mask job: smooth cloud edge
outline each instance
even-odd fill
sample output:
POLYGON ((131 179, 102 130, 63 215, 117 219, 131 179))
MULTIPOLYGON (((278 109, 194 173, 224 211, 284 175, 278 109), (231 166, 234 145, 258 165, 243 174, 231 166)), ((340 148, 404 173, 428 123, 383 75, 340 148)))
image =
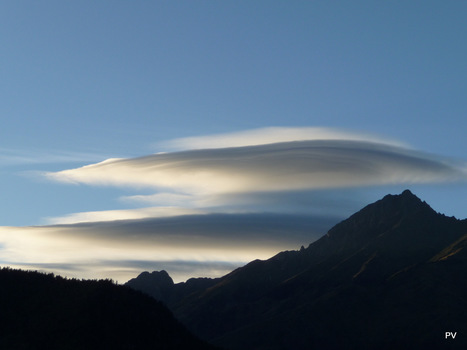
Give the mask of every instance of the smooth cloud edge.
POLYGON ((216 134, 178 138, 166 141, 159 142, 155 146, 167 148, 171 151, 196 150, 203 149, 224 148, 254 146, 285 142, 315 140, 335 140, 366 141, 395 146, 409 148, 408 144, 397 140, 374 135, 367 133, 351 131, 338 128, 324 127, 286 127, 275 126, 216 134))

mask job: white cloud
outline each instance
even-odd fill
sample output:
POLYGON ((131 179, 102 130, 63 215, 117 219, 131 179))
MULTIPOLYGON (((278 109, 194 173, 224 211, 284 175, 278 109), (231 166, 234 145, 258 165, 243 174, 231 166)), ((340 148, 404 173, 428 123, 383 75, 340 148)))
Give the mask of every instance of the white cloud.
MULTIPOLYGON (((0 228, 0 262, 7 262, 16 266, 39 266, 56 271, 69 271, 72 277, 105 276, 121 280, 133 277, 141 271, 135 266, 150 266, 151 262, 157 262, 157 270, 163 261, 168 266, 178 261, 183 267, 195 262, 202 264, 205 271, 217 271, 213 264, 225 266, 244 263, 256 258, 266 258, 282 250, 296 249, 302 244, 307 244, 325 232, 324 225, 305 221, 281 217, 276 214, 267 217, 260 214, 244 214, 247 209, 257 213, 293 207, 293 212, 299 213, 298 206, 306 207, 308 213, 315 208, 321 208, 320 215, 332 212, 336 207, 334 199, 326 200, 328 194, 359 187, 404 184, 420 184, 466 180, 465 164, 458 164, 446 158, 429 155, 404 147, 400 143, 328 129, 269 128, 233 134, 179 140, 172 145, 193 149, 180 152, 162 153, 136 158, 116 158, 78 168, 43 174, 51 180, 79 184, 149 189, 151 193, 121 197, 124 202, 142 203, 152 207, 146 208, 77 213, 48 219, 48 224, 61 224, 56 226, 21 228, 0 228), (213 212, 238 213, 230 216, 214 215, 213 212)), ((192 277, 195 270, 186 271, 185 277, 192 277)))
POLYGON ((45 174, 48 178, 59 181, 95 185, 146 187, 153 188, 163 192, 172 192, 184 195, 203 197, 224 194, 257 191, 279 191, 302 190, 393 184, 431 183, 465 179, 465 172, 450 161, 430 156, 404 148, 363 141, 334 141, 314 140, 277 143, 264 145, 216 149, 208 149, 152 155, 138 158, 111 160, 74 169, 45 174))
POLYGON ((362 133, 351 132, 333 128, 315 127, 268 127, 263 128, 236 132, 204 136, 181 138, 164 142, 159 144, 173 150, 205 149, 237 147, 251 146, 294 141, 319 140, 337 140, 360 141, 365 141, 396 146, 406 147, 406 144, 398 141, 362 133))
POLYGON ((192 196, 187 194, 171 193, 154 193, 156 194, 144 195, 140 195, 124 196, 120 197, 121 201, 126 202, 131 202, 148 204, 155 205, 164 205, 177 206, 181 205, 187 207, 191 206, 191 203, 197 199, 192 196))
POLYGON ((203 214, 203 211, 199 209, 186 208, 182 207, 149 207, 145 208, 116 210, 96 211, 74 213, 58 217, 46 218, 47 225, 63 225, 87 222, 101 222, 105 221, 128 220, 163 217, 168 217, 186 215, 203 214))
POLYGON ((334 223, 336 219, 322 219, 306 216, 266 215, 262 214, 242 215, 197 215, 159 218, 147 220, 132 220, 113 222, 50 226, 24 227, 0 227, 0 264, 24 268, 36 268, 61 274, 69 277, 88 278, 107 277, 123 281, 140 274, 142 265, 149 269, 166 269, 170 273, 175 264, 184 265, 184 271, 175 270, 177 280, 183 280, 194 276, 202 271, 210 276, 219 276, 226 272, 226 266, 238 266, 258 258, 266 259, 282 250, 289 249, 298 249, 302 244, 306 245, 322 235, 334 223))
POLYGON ((63 163, 84 162, 97 161, 105 158, 105 156, 93 153, 76 152, 68 151, 55 151, 41 150, 29 151, 17 149, 0 148, 0 166, 7 166, 25 164, 42 164, 63 163))
POLYGON ((321 128, 268 128, 229 134, 176 140, 176 144, 191 148, 203 148, 180 152, 160 153, 138 158, 114 158, 79 168, 43 174, 48 178, 57 181, 88 185, 145 188, 154 193, 124 196, 120 198, 122 202, 150 205, 150 208, 77 213, 46 220, 51 224, 67 224, 81 222, 120 220, 217 212, 273 211, 273 205, 284 207, 284 201, 292 205, 290 193, 383 185, 435 183, 462 180, 466 178, 465 166, 457 164, 448 159, 425 154, 409 149, 394 141, 381 140, 377 137, 321 128), (271 198, 279 204, 269 203, 271 198))

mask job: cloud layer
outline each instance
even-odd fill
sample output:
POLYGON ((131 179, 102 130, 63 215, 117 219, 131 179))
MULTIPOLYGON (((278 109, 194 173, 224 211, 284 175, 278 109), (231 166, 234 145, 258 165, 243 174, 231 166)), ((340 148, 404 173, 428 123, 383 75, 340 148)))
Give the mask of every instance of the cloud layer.
POLYGON ((204 136, 181 138, 161 143, 159 146, 166 147, 172 150, 184 150, 203 149, 224 148, 252 146, 295 141, 318 140, 334 140, 361 141, 372 142, 394 146, 407 147, 404 143, 398 141, 362 133, 351 132, 333 128, 315 127, 268 127, 263 128, 236 132, 204 136))
POLYGON ((282 250, 295 249, 310 243, 359 206, 355 206, 355 192, 373 186, 402 185, 466 181, 466 165, 446 158, 430 155, 408 148, 401 143, 376 137, 320 128, 267 128, 231 134, 181 139, 166 145, 173 148, 185 150, 133 158, 116 158, 78 168, 42 174, 49 179, 66 183, 99 186, 111 186, 134 189, 137 193, 119 198, 125 203, 139 203, 143 208, 84 212, 48 219, 49 226, 18 228, 0 228, 0 263, 27 268, 35 267, 75 277, 110 277, 122 281, 133 277, 143 270, 168 270, 177 281, 194 276, 218 276, 253 259, 269 257, 282 250))
POLYGON ((257 191, 285 191, 305 189, 318 189, 375 185, 425 183, 451 181, 465 178, 465 173, 452 162, 400 147, 363 141, 334 141, 313 140, 309 141, 284 142, 265 145, 215 149, 208 149, 150 155, 145 157, 126 159, 112 159, 99 163, 75 169, 45 174, 48 178, 64 182, 100 185, 148 187, 160 190, 193 195, 210 195, 257 191))
POLYGON ((127 187, 152 192, 120 198, 127 203, 138 203, 149 208, 78 213, 47 220, 53 224, 140 218, 216 212, 274 211, 288 207, 298 210, 296 198, 312 192, 383 185, 439 183, 466 179, 465 167, 446 158, 425 154, 406 147, 403 143, 371 136, 323 128, 266 128, 229 134, 180 139, 171 142, 173 147, 185 147, 189 150, 166 153, 160 153, 138 158, 116 158, 79 168, 43 174, 49 179, 66 183, 103 186, 127 187))
POLYGON ((307 245, 325 233, 339 219, 296 215, 246 214, 213 214, 209 215, 188 215, 176 217, 67 225, 62 225, 31 227, 0 227, 0 262, 23 268, 37 268, 56 272, 71 277, 103 278, 108 277, 124 282, 140 273, 142 269, 156 270, 165 268, 178 282, 193 276, 218 276, 257 258, 265 259, 282 250, 297 249, 302 245, 307 245))
POLYGON ((184 215, 202 214, 204 212, 199 209, 194 209, 179 207, 149 207, 145 208, 99 211, 94 211, 78 213, 74 213, 59 217, 54 218, 54 217, 45 219, 49 225, 60 225, 73 224, 85 222, 102 222, 118 220, 131 220, 152 218, 177 216, 184 215))
POLYGON ((0 167, 27 164, 42 164, 63 163, 84 162, 97 161, 98 159, 102 159, 102 155, 92 153, 60 151, 34 150, 35 151, 15 149, 5 148, 0 148, 0 167))

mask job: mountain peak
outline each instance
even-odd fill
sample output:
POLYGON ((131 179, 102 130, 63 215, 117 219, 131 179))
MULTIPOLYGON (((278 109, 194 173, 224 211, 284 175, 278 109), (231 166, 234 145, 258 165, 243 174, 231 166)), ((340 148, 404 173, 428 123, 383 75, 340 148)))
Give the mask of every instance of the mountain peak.
POLYGON ((172 292, 174 287, 174 283, 172 279, 169 275, 165 270, 160 270, 162 271, 143 272, 136 278, 129 280, 126 284, 132 287, 132 288, 141 290, 145 285, 151 285, 150 289, 145 292, 151 295, 157 299, 163 301, 167 300, 172 292))
POLYGON ((368 205, 345 220, 336 225, 329 231, 325 237, 335 242, 343 248, 347 248, 360 246, 376 235, 389 231, 403 222, 409 221, 414 222, 427 222, 439 215, 425 202, 421 200, 409 190, 405 190, 401 194, 395 195, 389 194, 380 200, 368 205))
MULTIPOLYGON (((437 213, 408 189, 399 194, 388 195, 363 209, 335 226, 324 236, 305 249, 283 252, 265 261, 256 260, 216 280, 192 280, 175 285, 167 303, 179 318, 199 336, 231 349, 259 348, 278 349, 310 349, 363 348, 371 346, 382 349, 405 348, 410 340, 398 330, 412 326, 415 319, 424 326, 417 326, 417 334, 410 348, 423 349, 443 341, 437 334, 442 334, 445 326, 433 323, 430 318, 440 312, 440 320, 450 316, 463 303, 466 287, 462 279, 465 273, 467 238, 467 221, 460 221, 437 213), (453 294, 457 297, 451 303, 445 303, 453 294), (446 288, 443 283, 456 288, 446 288), (430 339, 421 344, 420 339, 430 339), (336 319, 343 320, 336 325, 336 319), (200 282, 195 285, 189 281, 200 282)), ((456 319, 452 324, 462 322, 456 319)))
POLYGON ((376 203, 384 201, 393 200, 410 201, 422 203, 421 199, 414 194, 408 189, 407 189, 402 192, 403 193, 397 194, 388 194, 384 196, 381 200, 379 200, 372 204, 367 205, 370 206, 376 203))
POLYGON ((401 194, 395 195, 388 194, 380 200, 368 205, 358 212, 351 216, 348 220, 365 217, 369 220, 376 215, 378 215, 380 221, 390 217, 403 217, 413 215, 418 212, 422 212, 426 214, 437 214, 427 203, 423 201, 407 189, 402 192, 401 194))
POLYGON ((372 206, 372 205, 380 202, 389 201, 399 201, 405 203, 410 202, 414 204, 422 204, 426 205, 426 202, 423 201, 409 190, 410 189, 405 189, 401 194, 395 195, 389 194, 384 197, 380 200, 372 204, 371 204, 367 206, 372 206))
POLYGON ((393 197, 399 198, 399 200, 406 201, 404 202, 410 201, 414 203, 426 203, 423 201, 409 190, 410 189, 405 189, 401 194, 397 195, 393 195, 393 197))
POLYGON ((401 194, 401 196, 409 197, 410 196, 417 197, 408 189, 404 190, 401 194))

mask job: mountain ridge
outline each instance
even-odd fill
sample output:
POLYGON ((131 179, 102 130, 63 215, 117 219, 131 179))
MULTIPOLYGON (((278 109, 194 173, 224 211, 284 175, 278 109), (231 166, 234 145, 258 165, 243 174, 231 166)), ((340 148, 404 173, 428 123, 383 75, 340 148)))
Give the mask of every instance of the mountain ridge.
MULTIPOLYGON (((267 260, 256 260, 214 281, 206 288, 195 290, 168 301, 168 305, 180 320, 199 336, 229 349, 307 349, 315 347, 321 349, 371 348, 391 349, 395 347, 421 349, 432 344, 447 345, 442 337, 444 324, 464 324, 464 318, 455 313, 450 304, 448 310, 441 307, 451 291, 434 282, 439 281, 451 286, 459 305, 467 305, 461 293, 467 293, 467 284, 459 266, 467 267, 467 262, 464 247, 467 243, 467 222, 437 213, 425 202, 407 190, 398 195, 388 195, 376 202, 365 207, 329 230, 327 234, 300 251, 282 252, 267 260), (397 331, 400 327, 413 328, 418 341, 410 339, 397 331), (426 318, 425 308, 435 310, 439 325, 426 318), (448 319, 451 314, 458 315, 443 323, 439 315, 448 319), (440 299, 434 299, 431 294, 438 295, 440 299), (344 338, 353 346, 345 345, 344 338), (457 262, 455 269, 449 267, 457 262), (451 278, 448 282, 443 274, 451 278), (409 308, 407 301, 413 303, 409 308)), ((456 344, 466 345, 467 334, 456 339, 456 344)))
POLYGON ((115 284, 109 280, 72 280, 49 274, 4 268, 0 270, 0 349, 145 349, 151 348, 166 349, 214 349, 216 348, 202 341, 190 333, 163 304, 140 292, 115 284))

